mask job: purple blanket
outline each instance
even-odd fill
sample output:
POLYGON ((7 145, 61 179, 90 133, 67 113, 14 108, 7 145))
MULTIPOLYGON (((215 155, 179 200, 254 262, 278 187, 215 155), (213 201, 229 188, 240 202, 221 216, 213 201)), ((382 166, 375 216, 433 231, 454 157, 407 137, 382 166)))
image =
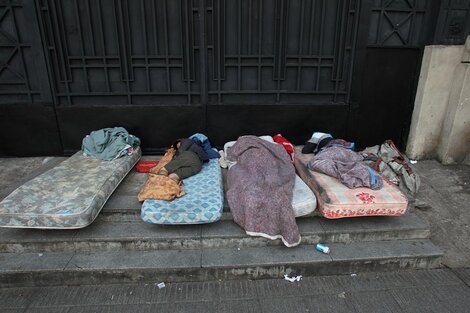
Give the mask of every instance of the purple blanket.
POLYGON ((370 168, 362 163, 363 157, 359 154, 347 148, 336 146, 331 146, 320 152, 308 162, 307 167, 312 170, 337 178, 345 185, 349 188, 367 187, 376 190, 382 188, 383 184, 381 177, 370 168))
POLYGON ((228 159, 238 162, 228 172, 227 181, 228 187, 227 198, 235 222, 245 229, 246 233, 253 236, 260 236, 274 240, 280 238, 287 247, 297 246, 301 240, 291 203, 293 195, 293 189, 295 178, 295 169, 288 155, 280 144, 271 143, 254 136, 244 136, 239 138, 235 144, 228 152, 228 159))

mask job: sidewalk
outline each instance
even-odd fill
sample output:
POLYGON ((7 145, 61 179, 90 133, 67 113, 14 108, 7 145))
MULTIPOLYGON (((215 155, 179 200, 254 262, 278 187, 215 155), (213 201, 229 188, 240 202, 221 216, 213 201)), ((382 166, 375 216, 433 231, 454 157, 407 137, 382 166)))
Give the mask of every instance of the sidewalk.
MULTIPOLYGON (((466 165, 444 166, 435 161, 419 161, 416 167, 422 179, 422 187, 416 199, 414 213, 427 220, 431 226, 431 240, 444 251, 443 269, 374 273, 359 273, 355 275, 305 277, 301 282, 291 283, 282 279, 250 281, 244 280, 195 283, 168 283, 165 289, 160 289, 154 284, 137 284, 41 287, 5 288, 0 290, 0 312, 470 312, 470 167, 466 165)), ((0 159, 0 197, 2 198, 33 175, 36 168, 46 165, 51 166, 61 158, 26 158, 22 159, 0 159)))

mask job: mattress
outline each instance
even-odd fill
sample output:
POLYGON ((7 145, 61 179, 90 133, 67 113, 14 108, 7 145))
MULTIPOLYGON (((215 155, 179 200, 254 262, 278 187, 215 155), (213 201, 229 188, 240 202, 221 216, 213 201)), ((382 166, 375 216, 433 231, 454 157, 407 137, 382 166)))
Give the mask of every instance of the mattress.
POLYGON ((292 205, 295 217, 299 217, 302 216, 307 215, 316 210, 317 204, 316 196, 303 180, 296 174, 294 187, 293 192, 293 198, 291 203, 292 205))
MULTIPOLYGON (((298 217, 310 214, 316 209, 317 203, 316 196, 303 180, 296 174, 295 182, 293 190, 293 198, 291 203, 292 205, 295 217, 298 217)), ((225 157, 230 147, 231 147, 237 142, 235 141, 229 141, 224 146, 225 157)), ((260 138, 270 142, 275 143, 271 136, 260 136, 260 138)), ((229 165, 229 169, 237 163, 226 159, 229 165)))
POLYGON ((144 201, 141 210, 141 217, 144 222, 156 224, 169 224, 173 225, 184 224, 199 224, 210 223, 218 221, 221 217, 223 209, 224 196, 223 191, 223 183, 221 169, 218 163, 218 159, 210 159, 209 162, 203 164, 202 170, 199 173, 184 180, 183 191, 187 193, 182 197, 170 201, 150 199, 144 201))
POLYGON ((104 161, 88 156, 84 156, 82 151, 78 152, 55 167, 27 182, 18 188, 0 202, 0 227, 54 229, 76 229, 85 227, 92 223, 110 196, 124 178, 141 157, 141 150, 137 147, 132 155, 123 157, 110 161, 104 161))
POLYGON ((408 202, 407 197, 394 185, 383 177, 383 188, 379 190, 374 190, 367 188, 357 188, 351 189, 342 184, 338 179, 324 174, 309 170, 306 166, 313 154, 301 154, 301 147, 295 147, 296 158, 294 164, 301 177, 317 196, 318 208, 321 214, 326 218, 333 219, 349 217, 372 216, 400 216, 406 213, 408 202))

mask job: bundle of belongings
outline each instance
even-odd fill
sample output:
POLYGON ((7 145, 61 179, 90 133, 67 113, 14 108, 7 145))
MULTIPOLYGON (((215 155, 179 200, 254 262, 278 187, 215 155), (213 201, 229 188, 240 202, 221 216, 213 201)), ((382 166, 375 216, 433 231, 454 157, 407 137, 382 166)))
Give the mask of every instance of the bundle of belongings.
POLYGON ((190 137, 179 139, 168 149, 163 157, 156 166, 150 169, 147 181, 138 195, 138 201, 144 201, 140 215, 144 221, 159 224, 193 224, 213 222, 219 219, 223 208, 223 189, 221 171, 217 161, 220 156, 218 152, 212 148, 209 140, 205 135, 198 133, 190 137))
POLYGON ((296 147, 296 157, 295 165, 301 176, 317 195, 320 211, 326 218, 334 218, 362 216, 387 215, 391 216, 402 215, 406 212, 408 201, 407 197, 393 184, 400 184, 388 171, 387 164, 391 162, 396 162, 389 167, 397 169, 402 176, 404 171, 410 178, 412 174, 414 183, 409 184, 416 193, 419 182, 417 175, 406 170, 411 170, 407 160, 396 148, 390 140, 383 145, 369 148, 360 153, 354 152, 354 143, 339 139, 335 139, 331 134, 315 132, 303 148, 296 147), (395 165, 400 163, 401 167, 395 165), (388 178, 392 178, 391 182, 388 178))
POLYGON ((82 228, 92 223, 110 196, 127 174, 139 160, 141 155, 139 138, 130 134, 122 127, 115 127, 93 131, 82 140, 82 150, 56 166, 22 185, 0 202, 0 226, 5 227, 53 229, 73 229, 82 228))
POLYGON ((383 144, 370 147, 368 147, 359 153, 364 157, 364 162, 391 182, 399 187, 405 193, 413 195, 417 193, 420 185, 420 178, 413 170, 410 165, 410 162, 408 158, 398 150, 392 140, 386 140, 383 144))

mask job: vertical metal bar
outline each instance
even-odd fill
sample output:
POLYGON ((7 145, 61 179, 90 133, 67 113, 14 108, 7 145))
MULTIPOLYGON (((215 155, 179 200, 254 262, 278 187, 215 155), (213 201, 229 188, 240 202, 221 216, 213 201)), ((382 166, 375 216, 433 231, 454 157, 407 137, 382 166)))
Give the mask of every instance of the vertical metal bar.
MULTIPOLYGON (((74 0, 75 8, 75 17, 77 21, 79 36, 81 55, 81 59, 83 66, 83 75, 84 83, 86 87, 86 91, 90 93, 90 87, 88 78, 88 74, 86 61, 85 56, 85 50, 84 46, 83 33, 81 26, 81 22, 78 3, 77 0, 74 0)), ((62 9, 60 13, 61 15, 62 13, 62 9)))
MULTIPOLYGON (((131 19, 129 16, 129 4, 128 0, 123 0, 125 4, 125 6, 124 10, 122 10, 124 20, 123 21, 127 32, 124 33, 125 43, 124 47, 126 48, 127 56, 126 60, 128 65, 127 67, 128 69, 128 80, 130 81, 134 81, 134 77, 132 57, 133 50, 132 47, 132 39, 131 41, 132 33, 130 27, 131 19)), ((128 85, 129 87, 130 88, 130 85, 128 85)), ((131 91, 130 89, 128 90, 131 91)))
POLYGON ((251 55, 252 53, 251 46, 252 48, 252 0, 249 0, 249 4, 247 12, 248 18, 248 55, 251 55))
POLYGON ((305 0, 301 0, 301 9, 300 30, 299 36, 298 57, 297 78, 297 82, 296 91, 300 91, 301 72, 302 70, 302 54, 303 34, 304 23, 305 11, 305 0))
POLYGON ((57 40, 58 45, 55 46, 55 50, 57 55, 59 59, 58 63, 58 67, 62 66, 63 76, 64 74, 63 83, 64 83, 67 96, 67 104, 72 105, 72 100, 70 94, 71 72, 68 60, 68 53, 67 44, 65 36, 62 32, 64 27, 62 27, 61 18, 60 20, 61 15, 57 11, 55 0, 50 1, 53 12, 51 15, 55 18, 51 19, 52 35, 54 39, 54 43, 57 40), (57 33, 57 37, 53 35, 57 33), (65 40, 65 44, 63 43, 65 40))
MULTIPOLYGON (((25 64, 23 49, 18 42, 16 46, 16 48, 20 55, 23 67, 23 71, 25 86, 27 90, 28 99, 30 103, 34 103, 33 102, 29 77, 25 64)), ((13 25, 14 25, 14 29, 18 32, 18 27, 16 19, 15 11, 13 6, 9 6, 6 10, 10 10, 10 14, 12 15, 13 25)), ((19 38, 19 33, 18 36, 19 38)))
POLYGON ((87 17, 89 27, 90 29, 90 40, 92 52, 93 57, 94 56, 96 56, 95 46, 94 33, 94 32, 91 19, 92 17, 90 9, 89 0, 86 0, 85 2, 87 14, 88 14, 88 19, 87 17))
POLYGON ((378 44, 381 35, 383 20, 383 16, 385 11, 384 4, 384 0, 381 0, 380 7, 379 21, 378 23, 376 35, 376 39, 375 44, 378 44))
POLYGON ((150 92, 151 88, 150 87, 150 80, 148 55, 149 55, 147 44, 148 39, 147 32, 146 22, 145 7, 145 1, 141 0, 141 19, 143 27, 143 34, 144 48, 145 60, 146 80, 146 88, 147 92, 150 92))
POLYGON ((241 18, 242 20, 241 11, 241 4, 242 0, 238 0, 238 22, 237 29, 238 27, 237 36, 237 50, 238 52, 237 57, 238 63, 237 61, 238 66, 237 79, 237 90, 240 91, 241 89, 241 30, 242 32, 241 25, 241 18))
POLYGON ((163 0, 163 7, 164 27, 164 40, 165 52, 166 64, 166 68, 167 80, 166 78, 167 86, 167 91, 171 93, 171 78, 169 66, 169 51, 168 34, 168 30, 167 11, 166 0, 163 0))
POLYGON ((310 25, 309 38, 308 55, 312 55, 313 53, 313 44, 312 46, 313 40, 314 29, 315 15, 315 10, 316 0, 311 0, 311 8, 310 25))
POLYGON ((116 3, 113 1, 114 10, 116 11, 115 18, 118 39, 118 43, 120 40, 119 49, 121 69, 121 78, 125 83, 126 87, 128 104, 132 104, 132 99, 130 91, 129 72, 128 65, 129 67, 128 60, 129 57, 127 52, 126 37, 125 29, 124 22, 125 24, 123 13, 122 1, 126 0, 115 0, 118 2, 116 3), (122 69, 125 69, 123 74, 122 69))
POLYGON ((182 52, 183 57, 182 64, 183 64, 182 69, 183 78, 187 83, 187 92, 188 104, 191 104, 191 90, 190 57, 190 48, 192 48, 192 42, 190 41, 189 26, 190 21, 189 14, 193 14, 189 7, 192 6, 192 0, 183 0, 181 9, 182 15, 180 19, 180 26, 182 30, 181 34, 182 34, 181 42, 182 52))
POLYGON ((344 26, 344 20, 348 18, 346 16, 345 18, 346 9, 345 11, 346 5, 344 1, 342 3, 341 15, 340 32, 340 37, 338 47, 338 51, 336 63, 336 75, 335 79, 334 100, 332 100, 336 103, 337 102, 337 98, 339 86, 340 76, 340 70, 341 68, 344 55, 344 33, 345 31, 343 30, 344 26))
MULTIPOLYGON (((48 37, 54 36, 52 31, 48 36, 48 28, 45 15, 43 13, 42 3, 38 0, 32 2, 31 11, 28 10, 32 19, 34 15, 34 9, 36 13, 40 37, 35 39, 40 47, 42 44, 42 50, 44 54, 44 61, 45 69, 47 72, 49 80, 48 81, 49 87, 52 94, 54 117, 56 125, 58 132, 59 143, 62 150, 63 150, 63 138, 61 129, 61 125, 59 122, 57 112, 58 99, 55 91, 57 87, 53 85, 56 78, 55 78, 53 66, 54 66, 49 54, 50 50, 48 37)), ((49 6, 46 4, 45 6, 48 13, 50 15, 49 6)), ((50 17, 49 15, 49 23, 51 23, 50 17)), ((46 84, 43 80, 41 84, 46 84)))
POLYGON ((109 71, 106 56, 106 46, 104 28, 102 14, 101 4, 101 0, 98 0, 93 3, 96 3, 97 7, 98 16, 99 22, 100 36, 102 48, 102 58, 104 69, 105 78, 106 84, 106 91, 110 93, 111 89, 109 78, 109 71))
POLYGON ((350 104, 351 90, 352 86, 353 68, 354 67, 356 50, 358 32, 359 26, 358 28, 359 22, 359 9, 361 6, 361 0, 357 0, 355 9, 354 10, 355 15, 354 16, 354 22, 353 37, 352 41, 351 54, 349 68, 349 72, 347 84, 348 84, 347 89, 346 103, 350 104))
POLYGON ((331 80, 334 81, 335 79, 335 68, 338 56, 338 46, 339 48, 338 39, 339 35, 337 34, 341 32, 341 28, 339 27, 338 26, 340 14, 340 8, 342 1, 343 0, 336 0, 337 2, 335 13, 335 26, 334 35, 333 46, 334 44, 333 52, 332 54, 334 59, 333 59, 331 75, 331 80))
POLYGON ((408 44, 412 44, 412 38, 413 32, 414 22, 416 15, 416 9, 415 7, 412 13, 411 12, 412 16, 410 18, 410 31, 408 32, 407 41, 408 44))
POLYGON ((258 16, 259 14, 258 27, 258 35, 259 33, 258 40, 258 82, 257 86, 258 91, 261 91, 261 73, 262 53, 262 46, 263 26, 262 20, 263 14, 263 0, 259 0, 259 11, 258 16))
MULTIPOLYGON (((60 50, 55 50, 60 53, 60 58, 62 62, 64 78, 64 81, 71 82, 71 71, 69 62, 68 57, 69 56, 66 37, 63 31, 65 27, 63 27, 62 14, 58 12, 56 4, 56 0, 52 0, 51 3, 54 5, 52 6, 54 13, 52 14, 56 20, 51 21, 51 25, 55 26, 54 31, 57 35, 60 50)), ((68 89, 68 84, 67 87, 68 89)))
POLYGON ((155 55, 157 55, 159 54, 158 43, 158 35, 157 37, 158 29, 158 25, 156 11, 155 4, 155 0, 151 0, 152 6, 152 17, 154 37, 154 41, 155 55))
POLYGON ((23 7, 25 19, 32 21, 32 28, 37 29, 37 33, 32 33, 34 34, 30 40, 32 47, 36 47, 36 50, 40 56, 35 57, 35 70, 38 83, 41 91, 41 100, 45 102, 49 102, 53 103, 54 111, 55 112, 56 103, 55 99, 53 74, 49 72, 54 68, 50 61, 50 57, 49 53, 50 47, 47 34, 46 34, 44 17, 42 13, 43 9, 38 1, 31 0, 23 7))
POLYGON ((212 11, 213 29, 212 34, 213 38, 212 42, 213 46, 213 74, 214 78, 217 82, 217 103, 221 103, 221 82, 225 77, 225 51, 224 47, 225 43, 224 39, 225 37, 224 19, 225 15, 225 0, 213 1, 212 11))
POLYGON ((208 93, 207 79, 208 79, 207 55, 206 16, 206 9, 205 0, 199 0, 198 4, 198 12, 199 34, 199 49, 200 77, 199 75, 200 83, 200 101, 203 108, 203 126, 206 131, 207 124, 207 115, 208 93))
POLYGON ((277 60, 274 62, 278 65, 276 66, 277 82, 277 89, 276 102, 279 103, 280 99, 281 80, 284 80, 286 55, 285 54, 286 47, 285 46, 286 40, 285 36, 286 36, 288 20, 288 11, 289 7, 288 0, 280 0, 279 11, 279 15, 278 36, 278 43, 277 50, 278 48, 277 60))
POLYGON ((324 23, 325 9, 325 0, 320 0, 322 1, 322 5, 320 24, 320 37, 318 55, 318 60, 316 85, 315 90, 318 91, 319 89, 320 72, 322 60, 323 40, 324 23))
POLYGON ((123 62, 123 53, 122 48, 121 48, 123 44, 122 41, 122 31, 120 25, 118 22, 119 13, 119 9, 115 2, 119 0, 114 0, 112 1, 113 9, 115 14, 113 15, 115 24, 116 35, 117 41, 118 55, 120 67, 121 81, 125 81, 125 62, 123 62))

